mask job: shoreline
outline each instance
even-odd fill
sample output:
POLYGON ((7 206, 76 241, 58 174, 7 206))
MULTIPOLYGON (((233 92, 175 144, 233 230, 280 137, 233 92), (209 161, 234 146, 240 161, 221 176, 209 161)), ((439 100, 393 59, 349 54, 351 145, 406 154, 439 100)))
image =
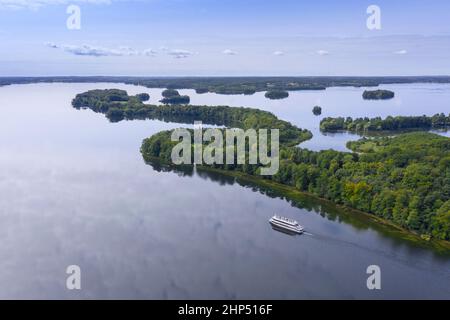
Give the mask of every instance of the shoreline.
MULTIPOLYGON (((223 175, 235 178, 237 180, 243 180, 261 187, 266 187, 273 191, 278 192, 288 200, 292 201, 301 198, 308 198, 313 200, 322 202, 326 206, 330 206, 338 210, 340 215, 348 215, 366 224, 366 226, 384 234, 409 243, 427 250, 431 250, 438 255, 446 257, 450 257, 450 241, 436 239, 426 240, 422 239, 419 234, 398 226, 391 222, 375 215, 335 203, 327 199, 321 198, 313 194, 297 190, 293 187, 284 185, 277 182, 248 175, 244 173, 233 171, 229 171, 203 166, 196 166, 197 170, 217 173, 223 175)), ((170 165, 164 165, 170 167, 170 165)))

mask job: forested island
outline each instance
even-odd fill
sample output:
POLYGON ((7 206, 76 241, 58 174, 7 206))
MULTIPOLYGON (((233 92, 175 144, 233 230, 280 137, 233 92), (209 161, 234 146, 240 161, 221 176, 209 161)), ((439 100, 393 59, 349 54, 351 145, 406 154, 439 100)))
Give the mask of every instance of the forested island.
POLYGON ((289 92, 280 90, 273 90, 265 93, 265 97, 269 99, 274 100, 284 99, 288 97, 289 97, 289 92))
POLYGON ((313 114, 317 116, 322 114, 322 108, 319 106, 314 106, 312 110, 313 114))
POLYGON ((170 98, 175 96, 179 96, 180 95, 178 90, 172 89, 167 89, 162 91, 162 96, 165 98, 170 98))
POLYGON ((387 90, 375 90, 371 91, 367 90, 363 92, 363 99, 368 100, 386 100, 391 99, 395 97, 395 93, 391 91, 387 90))
POLYGON ((394 116, 396 117, 389 116, 384 119, 380 117, 370 118, 358 118, 354 119, 350 117, 345 118, 341 117, 334 118, 330 117, 324 118, 320 123, 320 129, 323 131, 335 131, 344 130, 354 132, 377 131, 393 131, 416 130, 445 129, 450 128, 450 114, 447 116, 442 113, 431 116, 394 116))
POLYGON ((190 102, 190 97, 186 95, 180 95, 178 91, 174 89, 167 89, 162 92, 163 99, 159 102, 166 104, 189 104, 190 102))
MULTIPOLYGON (((450 241, 450 139, 435 134, 424 132, 405 133, 397 136, 372 139, 363 139, 348 145, 355 152, 342 152, 331 150, 317 152, 297 147, 298 143, 312 137, 309 131, 300 129, 268 112, 249 108, 215 107, 182 105, 160 106, 144 105, 137 96, 128 96, 126 92, 121 90, 93 90, 76 96, 72 103, 75 108, 88 108, 96 112, 104 113, 112 121, 127 119, 157 119, 174 122, 191 123, 195 120, 200 120, 204 123, 245 129, 272 128, 280 128, 280 168, 276 175, 263 177, 259 175, 260 165, 214 165, 209 168, 248 176, 254 179, 287 186, 300 192, 305 192, 341 205, 368 213, 421 235, 423 239, 435 238, 450 241)), ((170 153, 174 144, 170 139, 171 131, 162 131, 143 141, 141 150, 143 157, 147 162, 153 159, 171 165, 170 153)))
POLYGON ((141 102, 138 96, 129 96, 125 90, 110 89, 108 90, 93 90, 79 94, 73 99, 72 103, 73 107, 78 109, 87 108, 95 112, 104 114, 110 121, 115 122, 124 120, 143 119, 155 119, 169 122, 186 123, 191 124, 195 121, 201 121, 205 124, 247 129, 265 129, 267 128, 280 130, 280 143, 288 145, 296 145, 311 138, 312 134, 310 131, 301 129, 286 121, 280 120, 273 114, 269 112, 256 109, 239 107, 219 106, 171 105, 164 105, 160 106, 145 104, 141 102))

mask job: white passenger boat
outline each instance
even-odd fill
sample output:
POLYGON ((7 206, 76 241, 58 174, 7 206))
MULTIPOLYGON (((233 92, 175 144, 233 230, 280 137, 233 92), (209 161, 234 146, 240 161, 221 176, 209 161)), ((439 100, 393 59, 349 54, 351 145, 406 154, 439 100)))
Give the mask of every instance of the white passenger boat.
POLYGON ((299 234, 303 233, 304 231, 303 227, 296 221, 283 217, 276 215, 269 220, 269 221, 273 227, 299 234))

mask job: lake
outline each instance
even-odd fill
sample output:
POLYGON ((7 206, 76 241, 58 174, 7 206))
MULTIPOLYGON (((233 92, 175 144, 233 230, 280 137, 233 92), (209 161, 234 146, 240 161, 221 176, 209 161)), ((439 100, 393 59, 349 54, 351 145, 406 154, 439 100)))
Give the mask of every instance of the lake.
MULTIPOLYGON (((168 172, 144 163, 139 151, 143 139, 157 132, 181 126, 157 121, 125 121, 110 124, 103 115, 72 108, 71 101, 76 94, 92 89, 121 88, 132 94, 149 92, 152 104, 160 99, 161 90, 118 84, 93 83, 89 84, 32 84, 0 87, 0 109, 2 113, 0 131, 0 298, 63 298, 211 299, 256 298, 278 299, 363 298, 385 299, 404 298, 425 298, 450 299, 450 258, 401 239, 364 216, 351 213, 306 196, 292 202, 273 192, 217 174, 201 172, 168 172), (272 230, 267 220, 276 213, 298 220, 307 229, 307 234, 294 237, 272 230), (73 264, 81 266, 82 290, 66 290, 66 267, 73 264), (368 290, 366 286, 368 265, 380 265, 382 290, 368 290)), ((363 101, 361 95, 364 88, 330 88, 325 91, 292 92, 288 99, 274 101, 265 99, 263 92, 251 96, 197 95, 191 90, 179 91, 190 95, 192 104, 225 105, 256 107, 274 112, 277 116, 314 132, 315 138, 301 145, 316 150, 330 148, 345 150, 345 142, 358 136, 347 134, 322 135, 318 130, 320 119, 327 116, 354 116, 419 115, 450 111, 450 85, 423 84, 381 86, 396 92, 396 98, 388 101, 363 101), (319 118, 311 114, 312 106, 319 104, 324 112, 319 118)))

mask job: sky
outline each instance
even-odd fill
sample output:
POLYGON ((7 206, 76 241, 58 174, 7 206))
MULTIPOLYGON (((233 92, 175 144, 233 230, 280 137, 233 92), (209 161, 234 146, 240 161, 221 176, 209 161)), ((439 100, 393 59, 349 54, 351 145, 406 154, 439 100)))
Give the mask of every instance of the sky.
POLYGON ((0 76, 111 75, 150 76, 337 76, 450 75, 450 0, 357 0, 338 1, 334 0, 149 0, 0 0, 0 76), (373 12, 367 9, 373 5, 380 9, 380 19, 372 20, 373 12), (379 28, 368 28, 367 19, 372 23, 379 22, 379 28), (79 8, 80 15, 73 14, 79 8))

